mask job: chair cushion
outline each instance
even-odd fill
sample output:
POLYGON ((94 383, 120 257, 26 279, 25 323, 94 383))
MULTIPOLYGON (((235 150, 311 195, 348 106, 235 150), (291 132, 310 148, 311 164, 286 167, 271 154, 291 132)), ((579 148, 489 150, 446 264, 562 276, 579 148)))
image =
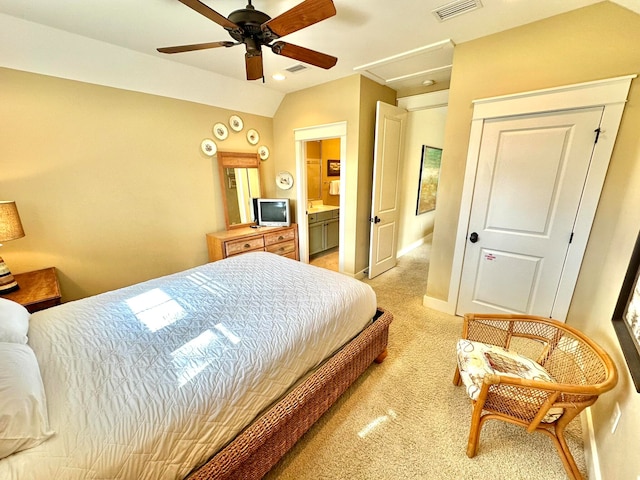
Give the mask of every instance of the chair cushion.
MULTIPOLYGON (((482 386, 484 377, 488 374, 550 382, 556 382, 551 376, 541 365, 529 358, 498 346, 462 339, 457 342, 457 359, 461 378, 471 399, 477 400, 482 386)), ((542 421, 550 424, 562 415, 563 408, 552 408, 542 421)))

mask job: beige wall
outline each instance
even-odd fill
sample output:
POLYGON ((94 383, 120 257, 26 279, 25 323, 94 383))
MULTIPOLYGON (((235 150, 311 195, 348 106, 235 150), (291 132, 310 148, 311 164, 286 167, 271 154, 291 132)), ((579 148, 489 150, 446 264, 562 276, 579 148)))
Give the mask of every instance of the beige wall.
MULTIPOLYGON (((466 232, 456 232, 470 128, 473 99, 482 98, 625 75, 640 72, 640 56, 636 46, 640 44, 640 16, 610 2, 605 2, 457 46, 454 53, 454 63, 443 155, 443 165, 435 225, 427 295, 446 300, 451 272, 454 238, 466 232)), ((634 390, 610 322, 620 286, 640 223, 637 211, 640 199, 640 87, 636 79, 632 86, 567 321, 586 332, 610 352, 619 367, 621 378, 616 390, 607 394, 592 408, 595 425, 595 434, 603 478, 635 478, 640 470, 640 459, 632 453, 640 435, 640 396, 634 390), (607 425, 616 401, 622 406, 622 417, 617 432, 612 436, 607 425)))
POLYGON ((305 142, 307 158, 307 166, 306 170, 307 178, 307 199, 318 201, 325 205, 340 206, 340 195, 330 195, 329 182, 335 180, 339 180, 341 177, 327 177, 327 160, 334 159, 340 160, 341 153, 340 152, 341 143, 339 138, 333 138, 322 140, 305 142))
MULTIPOLYGON (((356 74, 345 78, 289 94, 284 99, 274 117, 274 146, 277 153, 277 162, 272 166, 278 170, 296 171, 296 159, 294 133, 296 129, 322 125, 345 121, 347 125, 347 157, 341 159, 342 172, 350 180, 346 188, 345 209, 341 214, 345 227, 345 242, 341 246, 344 250, 345 260, 344 273, 356 274, 368 266, 368 217, 370 208, 373 148, 373 127, 375 120, 375 101, 381 99, 389 103, 395 103, 395 92, 356 74)), ((295 200, 296 192, 294 188, 283 194, 295 200)), ((275 170, 270 174, 275 175, 275 170)))
POLYGON ((295 198, 295 188, 286 192, 275 188, 275 174, 283 169, 295 173, 294 128, 346 121, 348 126, 347 158, 341 160, 356 184, 347 190, 345 271, 355 274, 368 266, 368 218, 370 206, 375 101, 379 98, 394 104, 396 92, 357 75, 287 96, 274 119, 188 102, 7 69, 0 69, 0 199, 16 200, 27 235, 2 247, 2 255, 14 273, 55 265, 58 269, 65 302, 198 265, 207 261, 204 233, 225 228, 216 158, 207 157, 199 150, 203 138, 213 138, 221 151, 257 151, 246 140, 246 129, 257 128, 261 137, 259 144, 269 146, 271 157, 260 165, 265 195, 295 198), (243 117, 245 128, 241 133, 230 132, 225 142, 214 139, 211 129, 215 122, 227 123, 234 112, 243 117), (279 128, 276 142, 273 133, 276 124, 279 128))
POLYGON ((329 139, 321 141, 321 150, 322 162, 321 166, 322 184, 322 197, 324 205, 329 205, 340 206, 340 195, 330 195, 329 192, 330 182, 334 180, 340 180, 340 177, 331 177, 327 176, 327 168, 328 160, 340 160, 340 139, 329 139))
POLYGON ((418 215, 416 213, 419 177, 421 166, 422 145, 426 145, 439 148, 443 148, 445 127, 447 112, 447 107, 439 107, 421 110, 408 113, 400 183, 400 198, 401 218, 399 224, 398 251, 409 248, 414 244, 433 232, 435 215, 435 210, 418 215))
MULTIPOLYGON (((225 228, 216 160, 201 153, 200 144, 205 137, 213 138, 211 128, 215 122, 228 123, 230 114, 239 113, 244 120, 245 130, 239 134, 231 132, 224 142, 216 141, 220 150, 257 151, 245 139, 246 128, 256 128, 262 137, 260 143, 272 148, 272 119, 172 99, 0 68, 0 198, 17 202, 26 233, 24 238, 4 244, 1 253, 14 273, 50 266, 58 267, 64 301, 68 301, 188 268, 208 261, 204 233, 225 228)), ((268 159, 262 166, 268 166, 274 160, 268 159)))

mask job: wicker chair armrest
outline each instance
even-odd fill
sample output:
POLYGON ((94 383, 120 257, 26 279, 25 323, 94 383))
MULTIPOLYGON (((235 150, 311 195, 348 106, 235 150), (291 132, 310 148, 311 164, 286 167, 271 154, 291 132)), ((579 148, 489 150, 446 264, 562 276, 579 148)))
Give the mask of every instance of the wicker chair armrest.
POLYGON ((603 394, 599 385, 583 385, 569 384, 512 377, 495 374, 488 374, 483 378, 483 382, 490 385, 495 384, 500 384, 516 386, 521 388, 551 392, 558 392, 562 394, 580 395, 589 396, 603 394))
POLYGON ((512 377, 510 376, 495 374, 488 374, 483 378, 484 383, 512 385, 525 388, 548 391, 564 391, 564 387, 570 387, 570 385, 566 385, 553 382, 512 377))

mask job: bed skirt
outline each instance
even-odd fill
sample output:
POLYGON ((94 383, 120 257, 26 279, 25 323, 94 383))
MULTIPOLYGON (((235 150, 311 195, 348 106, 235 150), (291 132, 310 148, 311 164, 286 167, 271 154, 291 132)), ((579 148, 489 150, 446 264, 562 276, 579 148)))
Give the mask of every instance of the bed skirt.
POLYGON ((205 464, 197 469, 188 476, 187 480, 232 479, 261 479, 369 366, 379 356, 386 350, 388 339, 388 329, 393 317, 391 313, 378 307, 374 322, 322 366, 313 374, 257 419, 231 442, 205 464))

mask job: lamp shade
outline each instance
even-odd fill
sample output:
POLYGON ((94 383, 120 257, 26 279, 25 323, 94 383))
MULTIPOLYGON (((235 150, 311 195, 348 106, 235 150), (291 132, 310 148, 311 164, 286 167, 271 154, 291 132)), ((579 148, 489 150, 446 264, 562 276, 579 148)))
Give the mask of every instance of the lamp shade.
POLYGON ((18 212, 15 201, 0 201, 0 243, 20 238, 25 236, 24 232, 18 212))

